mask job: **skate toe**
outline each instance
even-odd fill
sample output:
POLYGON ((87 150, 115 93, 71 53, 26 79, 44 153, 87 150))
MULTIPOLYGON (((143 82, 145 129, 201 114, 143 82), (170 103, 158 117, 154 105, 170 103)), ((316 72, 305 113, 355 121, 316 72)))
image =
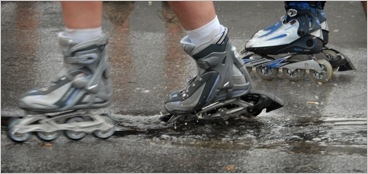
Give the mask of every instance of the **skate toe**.
POLYGON ((192 108, 183 107, 181 103, 181 101, 173 101, 169 102, 166 102, 164 106, 167 112, 171 113, 172 114, 184 114, 188 112, 188 110, 191 110, 192 108))
POLYGON ((25 96, 19 100, 18 105, 19 107, 26 110, 43 111, 53 110, 57 109, 57 107, 53 105, 50 104, 50 102, 44 101, 42 101, 34 97, 29 96, 25 96))

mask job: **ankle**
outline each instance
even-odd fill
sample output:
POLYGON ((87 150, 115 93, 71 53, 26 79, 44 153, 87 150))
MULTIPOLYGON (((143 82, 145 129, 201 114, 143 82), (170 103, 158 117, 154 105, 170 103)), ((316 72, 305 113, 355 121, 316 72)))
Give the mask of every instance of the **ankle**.
POLYGON ((93 39, 99 37, 103 34, 101 26, 97 28, 79 29, 75 29, 65 28, 65 30, 64 31, 59 33, 59 36, 66 37, 72 39, 74 42, 79 43, 93 39))
POLYGON ((195 45, 201 45, 212 40, 213 38, 222 33, 225 31, 225 27, 221 25, 217 17, 217 15, 214 19, 205 25, 201 27, 194 30, 191 30, 185 31, 191 43, 192 43, 195 45))

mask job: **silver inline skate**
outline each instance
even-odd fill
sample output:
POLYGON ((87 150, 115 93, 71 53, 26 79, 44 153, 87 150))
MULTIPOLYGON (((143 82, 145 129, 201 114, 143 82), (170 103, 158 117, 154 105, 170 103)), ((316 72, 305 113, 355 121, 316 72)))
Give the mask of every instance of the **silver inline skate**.
POLYGON ((111 102, 112 90, 111 80, 109 79, 110 69, 107 52, 108 39, 105 34, 98 38, 80 43, 74 43, 71 39, 64 37, 62 33, 59 34, 59 42, 64 60, 64 66, 59 74, 47 88, 32 90, 24 94, 19 101, 19 107, 26 112, 25 116, 13 118, 9 121, 8 128, 8 137, 15 142, 26 142, 34 132, 41 141, 52 141, 59 137, 62 132, 68 138, 74 140, 80 140, 90 133, 99 138, 106 139, 113 135, 115 128, 115 124, 113 119, 107 115, 92 113, 93 109, 96 109, 109 106, 111 102))
POLYGON ((209 42, 195 47, 186 36, 180 41, 185 51, 196 61, 198 69, 197 76, 190 80, 187 85, 186 89, 174 92, 169 95, 165 102, 165 107, 168 113, 159 118, 166 123, 186 122, 196 120, 226 120, 232 117, 247 116, 256 116, 261 113, 265 108, 267 112, 283 107, 283 101, 276 96, 269 94, 251 91, 251 80, 242 60, 235 48, 231 43, 228 37, 228 29, 226 28, 224 32, 209 42))

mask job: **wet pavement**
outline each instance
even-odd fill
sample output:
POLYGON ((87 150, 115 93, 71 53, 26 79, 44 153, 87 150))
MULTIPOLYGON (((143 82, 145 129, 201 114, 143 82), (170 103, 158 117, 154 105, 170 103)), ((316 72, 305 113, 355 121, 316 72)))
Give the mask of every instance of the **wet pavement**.
MULTIPOLYGON (((45 172, 120 172, 232 172, 271 173, 300 172, 309 173, 316 172, 367 173, 367 23, 360 1, 352 2, 327 2, 325 11, 328 19, 330 30, 329 46, 342 52, 350 58, 357 71, 335 72, 331 80, 323 84, 319 84, 307 78, 298 82, 292 82, 279 78, 269 81, 262 80, 253 73, 251 74, 255 89, 275 94, 284 101, 285 107, 268 113, 262 112, 258 117, 237 119, 224 122, 196 122, 171 126, 161 124, 157 119, 163 110, 163 100, 170 91, 183 88, 186 82, 196 71, 194 62, 184 53, 178 43, 184 35, 179 25, 168 9, 163 8, 160 2, 105 2, 104 12, 104 29, 110 36, 110 60, 113 70, 112 76, 115 93, 112 106, 97 111, 110 114, 120 121, 121 130, 108 140, 101 140, 89 136, 77 142, 71 141, 62 136, 52 143, 43 143, 34 136, 24 144, 15 144, 6 138, 6 127, 2 123, 1 146, 1 172, 9 173, 16 172, 38 173, 45 172), (173 22, 168 24, 165 19, 173 22), (338 9, 344 9, 342 13, 338 9)), ((17 100, 22 93, 30 89, 45 86, 63 63, 58 48, 56 34, 64 29, 58 2, 1 2, 1 108, 2 122, 11 116, 23 115, 23 111, 17 108, 17 100)), ((219 2, 215 3, 220 21, 230 29, 230 38, 239 51, 255 31, 276 21, 284 13, 283 2, 219 2)))

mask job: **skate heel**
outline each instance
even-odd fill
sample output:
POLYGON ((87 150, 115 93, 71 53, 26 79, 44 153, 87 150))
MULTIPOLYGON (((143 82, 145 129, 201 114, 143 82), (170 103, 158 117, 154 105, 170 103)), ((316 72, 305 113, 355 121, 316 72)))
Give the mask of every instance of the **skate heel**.
POLYGON ((335 49, 325 46, 323 50, 324 57, 323 58, 327 60, 331 65, 335 72, 336 71, 345 71, 356 70, 355 66, 353 65, 349 57, 340 52, 335 49))

